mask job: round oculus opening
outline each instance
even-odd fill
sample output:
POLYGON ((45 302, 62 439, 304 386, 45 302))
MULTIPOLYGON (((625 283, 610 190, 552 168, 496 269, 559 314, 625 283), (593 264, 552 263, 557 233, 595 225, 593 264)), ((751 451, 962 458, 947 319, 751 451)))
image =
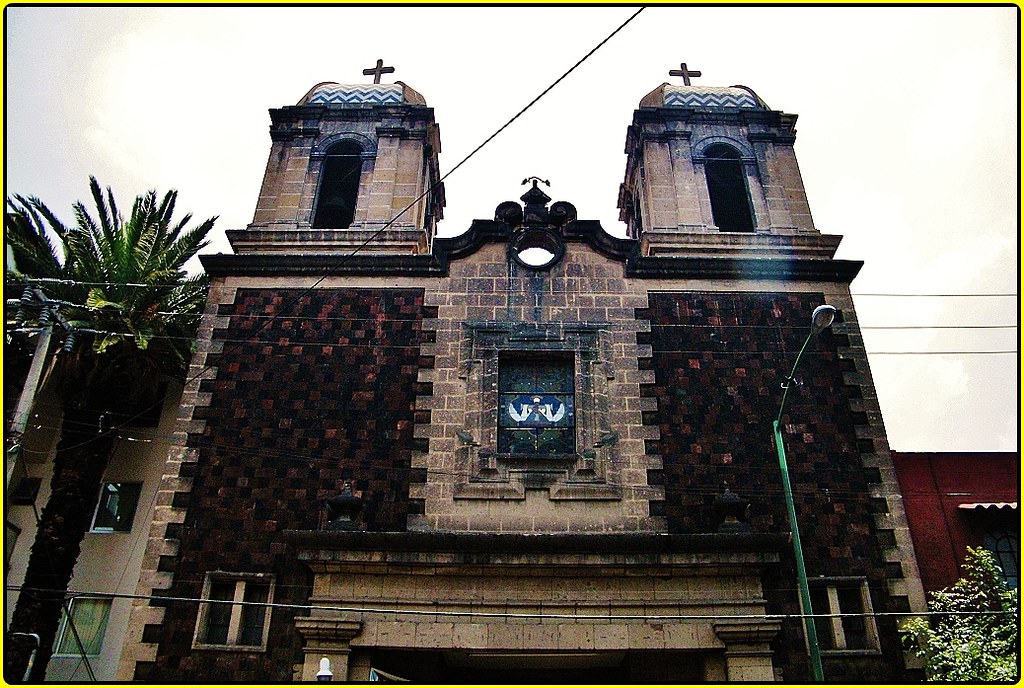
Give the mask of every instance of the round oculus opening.
POLYGON ((513 257, 521 264, 528 268, 541 269, 551 267, 560 259, 564 251, 564 246, 558 238, 548 231, 542 230, 530 230, 515 240, 511 248, 513 257))

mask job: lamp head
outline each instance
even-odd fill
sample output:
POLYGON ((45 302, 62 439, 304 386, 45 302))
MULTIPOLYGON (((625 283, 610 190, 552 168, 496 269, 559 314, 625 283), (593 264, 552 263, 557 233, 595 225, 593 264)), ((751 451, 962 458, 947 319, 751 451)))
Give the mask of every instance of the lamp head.
POLYGON ((827 304, 816 307, 812 313, 812 333, 817 334, 828 328, 834 320, 836 313, 838 312, 836 308, 827 304))

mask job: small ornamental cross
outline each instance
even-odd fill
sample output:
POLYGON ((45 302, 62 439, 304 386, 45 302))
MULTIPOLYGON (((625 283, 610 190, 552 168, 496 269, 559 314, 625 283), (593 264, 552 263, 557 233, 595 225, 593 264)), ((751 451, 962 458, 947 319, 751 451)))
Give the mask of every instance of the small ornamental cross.
POLYGON ((362 70, 363 75, 374 75, 374 84, 380 84, 381 75, 387 73, 394 73, 395 69, 392 67, 387 67, 383 66, 383 60, 378 58, 375 67, 362 70))
POLYGON ((683 79, 684 85, 691 85, 690 77, 701 77, 701 71, 689 71, 685 62, 680 64, 680 70, 672 70, 669 72, 670 76, 681 76, 683 79))

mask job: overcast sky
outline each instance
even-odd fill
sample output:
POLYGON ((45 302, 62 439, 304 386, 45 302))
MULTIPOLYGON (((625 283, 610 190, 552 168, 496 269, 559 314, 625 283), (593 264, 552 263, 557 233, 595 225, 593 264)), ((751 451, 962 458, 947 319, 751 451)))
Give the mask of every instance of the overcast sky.
MULTIPOLYGON (((575 204, 581 219, 598 219, 610 233, 623 234, 615 200, 624 171, 625 131, 641 98, 684 62, 704 75, 695 84, 751 86, 772 108, 799 115, 796 149, 817 229, 845 237, 836 257, 866 261, 852 287, 892 449, 900 451, 1014 451, 1018 449, 1018 354, 892 352, 1018 352, 1018 298, 1019 289, 1017 7, 652 7, 648 8, 499 137, 448 178, 442 234, 461 234, 474 218, 491 218, 496 204, 522 195, 521 179, 534 174, 551 181, 549 196, 575 204), (980 297, 892 297, 877 294, 987 294, 980 297)), ((218 240, 210 250, 229 252, 222 232, 251 222, 270 146, 268 109, 294 104, 317 82, 360 83, 378 58, 397 69, 383 81, 402 80, 424 95, 440 125, 444 174, 635 12, 637 8, 225 7, 77 7, 7 7, 5 11, 5 192, 38 196, 68 222, 73 201, 88 198, 88 175, 113 188, 124 206, 145 189, 179 189, 179 211, 191 210, 198 220, 218 214, 218 240)))

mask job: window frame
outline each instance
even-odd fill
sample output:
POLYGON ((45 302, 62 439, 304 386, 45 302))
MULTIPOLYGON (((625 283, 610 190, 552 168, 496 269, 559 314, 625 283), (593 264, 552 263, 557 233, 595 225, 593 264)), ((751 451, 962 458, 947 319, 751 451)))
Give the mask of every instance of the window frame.
POLYGON ((202 597, 197 617, 192 646, 195 649, 247 652, 266 652, 272 616, 276 578, 275 574, 259 573, 240 573, 219 571, 207 572, 204 582, 202 597), (230 604, 226 642, 222 643, 208 641, 208 632, 210 616, 216 605, 230 604), (246 609, 263 607, 262 628, 259 644, 242 644, 240 641, 243 629, 243 619, 246 609), (211 594, 214 586, 220 583, 235 583, 231 602, 211 599, 211 594), (245 600, 246 592, 250 585, 267 585, 266 601, 255 603, 245 600))
MULTIPOLYGON (((102 485, 90 526, 90 533, 109 534, 123 534, 130 533, 134 527, 134 521, 138 514, 138 507, 142 492, 143 482, 129 481, 105 481, 102 485), (121 529, 111 526, 97 526, 97 521, 104 506, 106 493, 111 485, 136 487, 137 491, 134 497, 131 514, 127 519, 127 529, 121 529)), ((114 513, 115 521, 118 515, 114 513)))
POLYGON ((106 635, 109 625, 113 602, 113 598, 99 595, 83 595, 68 599, 66 608, 62 608, 59 625, 54 638, 52 657, 80 657, 84 655, 88 657, 96 657, 102 654, 106 635), (100 624, 101 628, 98 634, 97 648, 93 651, 86 647, 80 648, 74 633, 68 634, 70 628, 69 617, 74 623, 74 627, 80 638, 82 634, 80 619, 75 618, 76 608, 80 609, 82 605, 76 604, 83 601, 94 601, 105 602, 105 611, 100 624), (61 648, 67 638, 75 649, 68 651, 62 651, 61 648))
POLYGON ((874 617, 869 586, 866 579, 861 577, 827 577, 809 581, 812 593, 824 591, 828 606, 827 610, 814 607, 815 623, 819 636, 819 647, 823 655, 876 655, 881 653, 881 648, 877 625, 874 617), (843 623, 844 619, 855 614, 864 621, 865 647, 849 648, 846 639, 846 630, 843 623), (859 611, 843 610, 839 594, 839 589, 858 591, 859 611), (822 633, 827 633, 832 646, 828 647, 820 641, 822 633))
POLYGON ((609 323, 600 322, 566 323, 530 323, 499 321, 464 321, 464 335, 459 350, 459 376, 467 384, 464 424, 457 434, 453 460, 468 477, 456 485, 453 497, 457 499, 525 500, 526 488, 546 489, 553 500, 618 500, 622 498, 617 441, 608 409, 609 385, 615 376, 609 323), (562 356, 573 361, 573 377, 575 424, 575 453, 545 456, 497 453, 500 396, 498 388, 499 360, 502 356, 562 356))

